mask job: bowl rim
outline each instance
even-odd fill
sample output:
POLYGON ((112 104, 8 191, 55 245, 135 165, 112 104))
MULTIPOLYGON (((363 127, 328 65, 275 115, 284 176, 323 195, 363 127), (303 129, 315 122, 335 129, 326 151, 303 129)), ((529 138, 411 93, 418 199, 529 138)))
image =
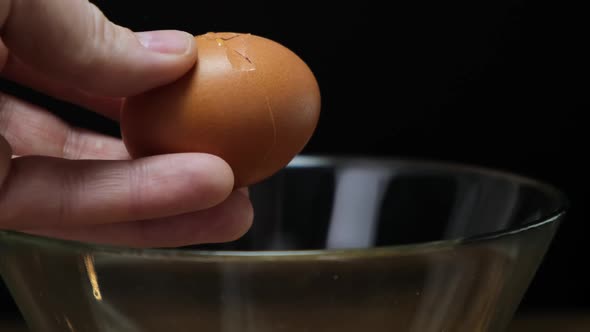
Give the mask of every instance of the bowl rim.
POLYGON ((292 169, 297 168, 326 167, 337 166, 392 167, 396 165, 411 166, 415 169, 444 171, 498 178, 513 182, 527 185, 554 198, 558 203, 556 209, 520 225, 492 232, 450 239, 363 248, 304 249, 290 250, 221 250, 174 248, 138 248, 121 245, 102 244, 73 240, 69 240, 31 234, 13 230, 0 229, 0 241, 13 241, 26 242, 36 246, 88 252, 161 258, 170 257, 193 260, 229 258, 240 258, 261 259, 311 257, 320 258, 330 256, 345 256, 350 257, 391 255, 440 250, 446 247, 453 247, 489 241, 512 236, 559 222, 570 209, 570 201, 564 192, 549 183, 511 171, 471 164, 445 160, 425 159, 402 157, 387 157, 351 155, 328 156, 324 155, 304 155, 300 154, 291 160, 287 167, 292 169))

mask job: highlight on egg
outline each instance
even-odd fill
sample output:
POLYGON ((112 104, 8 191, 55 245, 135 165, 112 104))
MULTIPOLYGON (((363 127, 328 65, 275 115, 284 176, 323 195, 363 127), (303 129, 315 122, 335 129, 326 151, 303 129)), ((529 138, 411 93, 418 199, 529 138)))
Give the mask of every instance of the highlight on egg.
POLYGON ((211 33, 195 36, 198 58, 194 68, 180 79, 172 83, 126 99, 121 110, 121 134, 128 150, 133 158, 168 153, 191 152, 209 153, 224 159, 232 168, 235 178, 235 187, 243 187, 259 182, 272 175, 288 164, 306 145, 315 131, 319 119, 321 99, 318 83, 312 71, 302 59, 292 51, 278 42, 251 34, 225 32, 221 33, 211 33))

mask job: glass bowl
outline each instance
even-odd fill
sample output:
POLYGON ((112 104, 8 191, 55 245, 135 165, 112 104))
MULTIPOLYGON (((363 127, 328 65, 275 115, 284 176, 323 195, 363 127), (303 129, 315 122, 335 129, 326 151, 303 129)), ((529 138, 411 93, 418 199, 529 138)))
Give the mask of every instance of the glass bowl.
POLYGON ((297 156, 286 168, 250 189, 255 212, 254 225, 244 237, 234 242, 169 249, 137 249, 60 240, 6 231, 0 232, 0 272, 31 330, 35 332, 81 331, 86 332, 202 332, 403 331, 419 332, 462 331, 503 331, 510 321, 539 266, 567 209, 567 199, 559 190, 535 180, 494 170, 442 162, 344 157, 297 156))

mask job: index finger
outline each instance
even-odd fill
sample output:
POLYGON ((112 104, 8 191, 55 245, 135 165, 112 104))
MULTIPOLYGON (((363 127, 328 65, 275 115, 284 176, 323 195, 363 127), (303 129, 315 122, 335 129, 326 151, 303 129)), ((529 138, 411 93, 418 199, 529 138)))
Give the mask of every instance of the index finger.
POLYGON ((109 161, 99 160, 68 160, 46 157, 20 157, 12 160, 10 169, 0 192, 0 228, 23 229, 61 227, 79 225, 106 224, 138 220, 160 218, 207 209, 224 201, 233 190, 233 175, 229 166, 220 158, 205 154, 175 154, 150 157, 136 160, 109 161))

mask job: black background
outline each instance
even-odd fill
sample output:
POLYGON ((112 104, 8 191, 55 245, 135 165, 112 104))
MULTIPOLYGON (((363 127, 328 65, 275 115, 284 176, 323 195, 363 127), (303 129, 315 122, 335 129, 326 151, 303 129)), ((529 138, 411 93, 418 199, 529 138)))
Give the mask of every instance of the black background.
MULTIPOLYGON (((572 202, 571 214, 561 228, 520 309, 564 310, 590 308, 590 272, 584 268, 589 256, 587 199, 590 195, 587 178, 589 162, 583 158, 588 151, 587 121, 581 117, 589 106, 587 101, 588 53, 584 53, 588 33, 581 10, 565 2, 513 1, 420 1, 385 3, 373 0, 344 2, 296 1, 168 1, 94 1, 112 21, 135 30, 180 29, 196 34, 212 31, 250 32, 279 41, 300 55, 316 74, 322 93, 322 112, 318 130, 304 152, 311 153, 373 155, 450 160, 499 168, 535 177, 558 186, 568 194, 572 202)), ((118 128, 115 124, 67 104, 62 104, 4 82, 0 88, 42 104, 75 124, 118 135, 118 128)), ((15 309, 6 291, 0 291, 0 313, 14 313, 15 309)))

